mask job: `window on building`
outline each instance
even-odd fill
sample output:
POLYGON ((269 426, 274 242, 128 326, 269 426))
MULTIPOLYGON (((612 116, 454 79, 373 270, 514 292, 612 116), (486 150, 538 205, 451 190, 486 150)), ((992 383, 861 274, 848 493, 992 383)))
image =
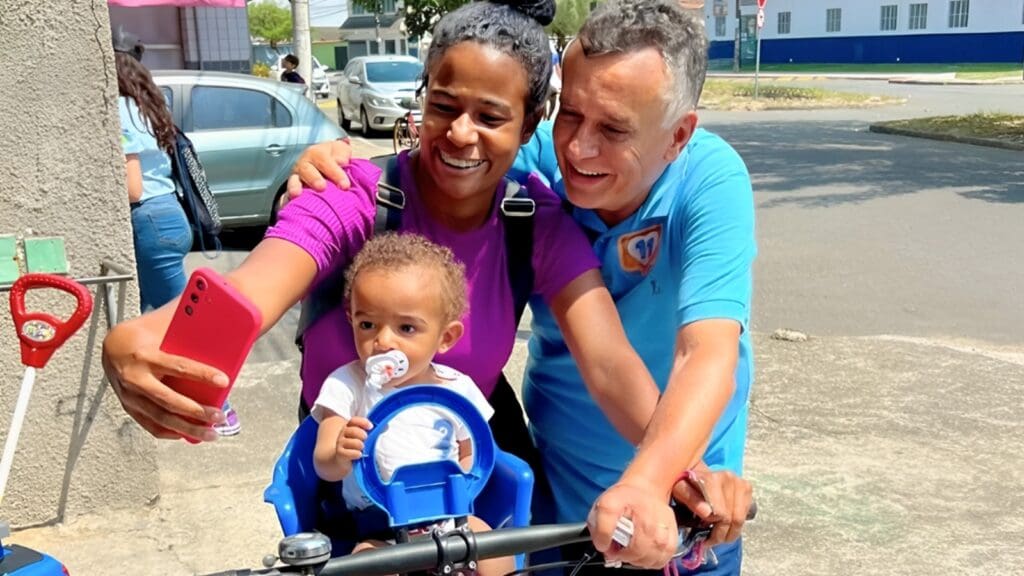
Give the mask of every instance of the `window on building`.
POLYGON ((191 90, 191 108, 194 131, 284 127, 290 126, 292 121, 290 112, 278 101, 266 93, 254 90, 218 87, 196 86, 191 90))
MULTIPOLYGON (((397 11, 396 0, 381 0, 381 14, 396 13, 397 11)), ((351 6, 350 16, 374 14, 372 10, 368 10, 362 5, 353 2, 351 6)))
POLYGON ((881 8, 880 31, 893 31, 897 30, 898 5, 883 5, 881 8))
POLYGON ((952 0, 949 4, 949 28, 966 28, 968 25, 969 0, 952 0))
POLYGON ((917 3, 909 5, 909 30, 922 30, 927 28, 928 3, 917 3))
POLYGON ((826 32, 837 32, 841 31, 841 8, 829 8, 826 12, 826 32))
POLYGON ((724 37, 726 34, 726 18, 723 16, 715 16, 715 37, 724 37))
POLYGON ((777 33, 781 35, 786 34, 790 34, 791 30, 791 12, 779 12, 778 15, 777 33))

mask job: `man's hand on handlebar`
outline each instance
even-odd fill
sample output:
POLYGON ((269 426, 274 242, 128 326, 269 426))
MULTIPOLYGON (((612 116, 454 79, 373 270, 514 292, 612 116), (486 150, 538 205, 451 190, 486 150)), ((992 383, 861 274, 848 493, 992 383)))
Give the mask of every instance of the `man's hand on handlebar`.
POLYGON ((319 143, 308 147, 297 160, 287 184, 287 195, 282 196, 282 206, 287 201, 300 195, 304 185, 316 191, 324 191, 327 179, 342 189, 350 188, 350 183, 342 167, 348 165, 351 159, 351 142, 347 139, 319 143))
POLYGON ((714 528, 707 542, 711 546, 734 541, 740 537, 743 525, 748 518, 753 501, 752 487, 749 482, 729 471, 711 471, 702 463, 688 473, 693 481, 682 479, 673 487, 673 499, 678 503, 684 505, 706 524, 713 524, 714 528), (707 500, 696 485, 703 484, 707 500))
POLYGON ((649 486, 620 482, 605 491, 595 502, 588 517, 587 522, 595 549, 602 554, 607 562, 621 562, 644 568, 657 569, 665 566, 676 551, 678 528, 673 511, 664 498, 649 486), (628 518, 633 524, 633 533, 628 545, 623 548, 612 539, 620 517, 628 518))
MULTIPOLYGON (((595 503, 588 518, 588 522, 594 546, 610 562, 625 562, 638 567, 655 569, 664 567, 676 551, 678 528, 672 509, 659 492, 652 487, 625 481, 614 485, 602 494, 595 503), (614 542, 612 537, 620 517, 629 518, 633 525, 633 534, 627 547, 623 548, 614 542)), ((752 489, 750 483, 728 471, 712 471, 702 464, 699 468, 688 472, 693 480, 681 480, 674 486, 672 494, 675 501, 687 507, 703 522, 715 525, 707 545, 716 545, 738 539, 752 503, 752 489), (703 483, 703 491, 697 487, 703 483)))

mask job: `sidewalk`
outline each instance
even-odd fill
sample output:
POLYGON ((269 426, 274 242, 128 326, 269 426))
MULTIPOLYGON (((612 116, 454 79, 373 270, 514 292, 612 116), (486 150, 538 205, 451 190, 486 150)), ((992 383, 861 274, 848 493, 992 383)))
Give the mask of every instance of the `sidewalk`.
MULTIPOLYGON (((1024 574, 1024 519, 1024 421, 1021 417, 1024 350, 977 350, 968 346, 878 337, 812 339, 801 343, 777 341, 755 333, 757 375, 751 409, 747 467, 760 507, 759 518, 745 530, 745 573, 758 575, 835 574, 1024 574)), ((243 421, 242 435, 197 447, 180 442, 158 443, 162 498, 146 508, 78 519, 66 525, 18 532, 11 541, 45 550, 64 561, 73 576, 104 575, 128 571, 135 576, 201 573, 236 567, 259 567, 262 556, 275 552, 280 530, 270 506, 262 503, 262 490, 269 481, 272 464, 294 425, 298 362, 290 351, 285 359, 247 365, 231 398, 243 421)), ((520 341, 509 368, 510 379, 517 383, 525 355, 520 341)))

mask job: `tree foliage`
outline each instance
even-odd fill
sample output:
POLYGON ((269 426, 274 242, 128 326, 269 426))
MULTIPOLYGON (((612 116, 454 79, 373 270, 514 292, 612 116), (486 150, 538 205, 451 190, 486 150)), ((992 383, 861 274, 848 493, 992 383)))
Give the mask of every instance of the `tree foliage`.
POLYGON ((558 45, 558 51, 562 51, 570 38, 575 36, 590 12, 591 0, 557 0, 557 10, 554 20, 546 29, 549 34, 555 37, 558 45))
POLYGON ((268 0, 264 0, 248 6, 248 20, 250 32, 253 36, 261 38, 269 42, 271 46, 276 48, 277 43, 291 39, 292 35, 292 17, 289 9, 279 6, 268 0))
POLYGON ((431 32, 434 26, 441 17, 468 2, 468 0, 405 0, 406 9, 404 19, 407 32, 410 36, 421 37, 431 32))

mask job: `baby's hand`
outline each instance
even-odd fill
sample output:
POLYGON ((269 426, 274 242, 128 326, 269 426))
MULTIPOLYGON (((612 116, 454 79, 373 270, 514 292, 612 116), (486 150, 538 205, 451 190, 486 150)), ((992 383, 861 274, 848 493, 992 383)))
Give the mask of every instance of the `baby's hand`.
POLYGON ((346 424, 338 438, 336 448, 336 453, 338 457, 349 461, 353 461, 361 457, 364 449, 364 446, 368 431, 372 429, 373 425, 369 420, 363 417, 352 417, 346 424))

